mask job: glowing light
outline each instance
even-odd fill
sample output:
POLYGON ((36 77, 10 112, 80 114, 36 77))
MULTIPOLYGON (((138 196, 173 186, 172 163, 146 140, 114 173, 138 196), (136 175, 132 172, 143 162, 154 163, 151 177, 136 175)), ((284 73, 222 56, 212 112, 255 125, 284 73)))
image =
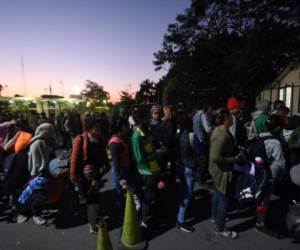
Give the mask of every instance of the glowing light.
POLYGON ((78 95, 79 95, 81 91, 79 86, 75 86, 74 88, 73 86, 73 94, 78 95))

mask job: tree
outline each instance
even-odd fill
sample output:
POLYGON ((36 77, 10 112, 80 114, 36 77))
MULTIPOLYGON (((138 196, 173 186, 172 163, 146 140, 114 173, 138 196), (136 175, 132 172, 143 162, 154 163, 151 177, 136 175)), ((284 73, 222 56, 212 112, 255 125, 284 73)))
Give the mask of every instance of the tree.
POLYGON ((157 102, 157 91, 156 84, 148 79, 145 79, 140 85, 140 89, 136 92, 135 99, 137 103, 142 104, 148 104, 152 103, 157 102))
POLYGON ((3 85, 0 84, 0 97, 3 95, 1 94, 4 88, 3 85))
MULTIPOLYGON (((284 1, 268 0, 264 1, 256 0, 230 0, 222 1, 212 0, 208 1, 194 0, 191 5, 184 13, 177 16, 175 23, 169 25, 162 44, 162 49, 154 54, 154 64, 157 70, 164 68, 169 69, 164 79, 166 87, 169 79, 177 82, 177 87, 188 92, 194 91, 199 96, 212 96, 218 100, 225 99, 231 95, 248 95, 252 92, 252 99, 270 82, 275 78, 279 71, 293 61, 300 61, 300 25, 298 17, 300 6, 297 0, 288 0, 284 1)), ((180 94, 179 99, 186 99, 186 95, 180 94)))
POLYGON ((133 97, 133 94, 132 94, 127 91, 121 91, 120 96, 120 100, 119 105, 123 107, 127 107, 126 108, 134 105, 135 103, 135 101, 133 97))
POLYGON ((90 106, 93 107, 106 105, 108 100, 109 100, 110 96, 108 92, 104 90, 103 86, 102 86, 95 82, 88 80, 87 80, 85 89, 81 92, 81 96, 87 101, 90 102, 90 106))

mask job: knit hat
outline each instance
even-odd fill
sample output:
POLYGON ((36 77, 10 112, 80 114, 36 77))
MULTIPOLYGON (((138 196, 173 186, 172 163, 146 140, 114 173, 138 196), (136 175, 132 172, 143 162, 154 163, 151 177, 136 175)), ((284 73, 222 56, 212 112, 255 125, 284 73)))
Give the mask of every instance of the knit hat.
POLYGON ((269 102, 265 100, 258 100, 256 103, 256 108, 257 110, 265 112, 265 113, 269 111, 271 107, 269 102))
POLYGON ((84 168, 84 173, 85 177, 88 177, 86 178, 93 176, 95 173, 95 167, 92 165, 86 165, 84 168))
POLYGON ((156 111, 160 111, 159 112, 162 110, 162 106, 160 105, 155 104, 155 106, 154 104, 151 108, 151 114, 156 111))
POLYGON ((227 109, 231 110, 234 109, 239 109, 240 107, 240 102, 234 97, 230 97, 227 102, 227 109))

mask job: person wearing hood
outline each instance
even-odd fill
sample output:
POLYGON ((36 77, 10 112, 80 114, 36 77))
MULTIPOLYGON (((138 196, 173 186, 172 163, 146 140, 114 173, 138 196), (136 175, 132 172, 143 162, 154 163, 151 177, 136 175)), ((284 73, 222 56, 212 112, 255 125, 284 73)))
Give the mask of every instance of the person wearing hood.
POLYGON ((34 136, 30 142, 30 148, 28 154, 28 170, 31 176, 34 177, 42 173, 48 168, 49 161, 50 155, 53 151, 56 137, 55 130, 54 126, 48 123, 44 123, 39 125, 36 130, 34 136))
POLYGON ((160 148, 161 144, 163 143, 164 131, 161 121, 162 113, 162 109, 161 105, 153 105, 151 108, 151 118, 149 126, 149 131, 151 135, 153 138, 153 143, 156 148, 160 148))
POLYGON ((269 131, 268 130, 265 124, 269 117, 270 108, 271 108, 270 104, 268 101, 262 100, 260 100, 256 102, 256 111, 252 113, 252 120, 249 127, 248 128, 248 140, 252 140, 260 136, 261 133, 265 133, 269 131))
POLYGON ((48 175, 48 167, 51 154, 54 148, 55 140, 55 130, 54 126, 48 123, 43 123, 38 126, 35 132, 34 136, 31 140, 28 155, 28 171, 31 177, 30 181, 24 190, 19 197, 20 213, 17 218, 17 223, 23 223, 27 221, 30 215, 33 215, 33 221, 38 225, 44 225, 47 221, 41 216, 42 212, 42 206, 46 203, 47 195, 49 190, 48 186, 49 182, 48 175))

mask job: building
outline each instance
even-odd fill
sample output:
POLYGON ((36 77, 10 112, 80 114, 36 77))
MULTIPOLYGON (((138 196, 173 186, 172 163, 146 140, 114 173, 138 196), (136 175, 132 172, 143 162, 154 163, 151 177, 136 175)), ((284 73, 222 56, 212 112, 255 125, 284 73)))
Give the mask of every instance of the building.
MULTIPOLYGON (((0 105, 1 109, 5 109, 10 110, 16 112, 16 111, 25 112, 35 111, 39 113, 45 112, 49 117, 49 114, 53 114, 57 115, 59 113, 63 111, 68 111, 76 109, 78 111, 84 111, 89 108, 89 102, 84 101, 80 96, 70 96, 70 98, 64 98, 60 96, 52 95, 44 95, 39 98, 26 97, 22 96, 12 97, 0 97, 0 105)), ((96 107, 97 110, 102 111, 108 111, 108 106, 102 106, 100 107, 96 107)))
POLYGON ((272 103, 277 100, 282 100, 286 106, 290 108, 290 116, 296 115, 300 115, 300 63, 295 64, 290 65, 280 72, 276 79, 261 92, 258 98, 272 102, 272 103))

